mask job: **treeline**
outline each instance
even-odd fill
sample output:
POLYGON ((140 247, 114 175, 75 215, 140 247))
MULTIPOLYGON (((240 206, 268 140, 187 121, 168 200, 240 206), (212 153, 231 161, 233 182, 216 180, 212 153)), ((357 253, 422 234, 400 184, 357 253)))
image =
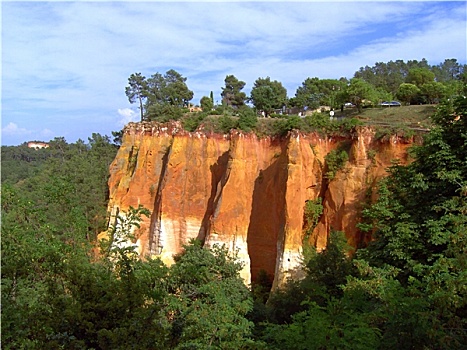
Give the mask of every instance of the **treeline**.
MULTIPOLYGON (((255 113, 261 112, 268 116, 276 112, 291 109, 298 111, 312 110, 324 105, 336 109, 340 108, 346 103, 352 103, 360 110, 364 107, 376 106, 383 101, 390 101, 396 99, 406 104, 431 104, 458 95, 462 89, 462 84, 467 82, 467 74, 466 65, 459 64, 456 59, 448 59, 437 65, 429 65, 426 60, 411 60, 405 63, 402 59, 386 63, 380 62, 371 67, 367 66, 359 69, 350 80, 346 78, 332 79, 306 78, 296 91, 294 97, 287 97, 287 91, 280 81, 260 77, 254 83, 249 97, 242 91, 247 84, 233 75, 227 75, 221 95, 221 104, 215 103, 213 93, 200 99, 200 106, 205 113, 214 110, 222 115, 226 110, 243 110, 253 108, 255 113)), ((125 92, 131 103, 138 103, 142 120, 153 120, 164 121, 181 118, 193 97, 193 93, 186 84, 187 78, 174 70, 169 70, 163 75, 157 72, 147 79, 140 73, 131 74, 125 92)))
MULTIPOLYGON (((49 142, 49 147, 41 149, 28 148, 26 144, 18 146, 1 146, 2 186, 2 197, 3 209, 11 204, 14 211, 20 208, 34 211, 33 218, 29 218, 25 212, 20 215, 26 215, 19 220, 25 220, 36 225, 46 225, 54 233, 61 234, 65 231, 78 232, 84 237, 88 237, 91 241, 97 234, 106 228, 106 216, 108 196, 107 180, 109 176, 109 166, 115 157, 118 149, 117 145, 110 141, 109 137, 94 132, 86 144, 82 139, 70 144, 62 137, 57 137, 49 142)), ((8 225, 7 216, 2 218, 2 229, 8 225)))
MULTIPOLYGON (((305 245, 304 256, 305 278, 287 283, 282 289, 271 292, 271 276, 262 273, 248 289, 238 275, 242 265, 222 247, 203 249, 202 242, 192 241, 169 268, 158 259, 140 260, 132 246, 118 244, 131 238, 131 227, 138 225, 142 216, 150 214, 143 208, 132 208, 110 228, 108 237, 97 248, 92 234, 99 226, 91 221, 102 214, 90 210, 104 205, 104 193, 107 163, 115 155, 115 148, 106 137, 93 136, 89 143, 68 145, 60 142, 51 149, 57 154, 44 161, 39 172, 15 184, 2 186, 2 349, 281 349, 461 349, 467 342, 467 99, 461 96, 440 105, 432 119, 436 125, 426 136, 423 145, 413 149, 414 161, 407 166, 395 165, 389 169, 389 177, 380 183, 378 201, 364 210, 359 229, 374 237, 369 245, 350 254, 342 233, 332 232, 325 250, 319 253, 305 245)), ((318 199, 306 208, 305 238, 323 211, 318 199)))

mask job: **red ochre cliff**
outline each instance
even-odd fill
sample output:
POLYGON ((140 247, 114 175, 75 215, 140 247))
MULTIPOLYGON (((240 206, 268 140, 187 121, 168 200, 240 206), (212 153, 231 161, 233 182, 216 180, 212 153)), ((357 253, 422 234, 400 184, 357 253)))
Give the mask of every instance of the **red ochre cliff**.
POLYGON ((146 123, 130 123, 124 130, 122 145, 110 168, 109 190, 110 194, 109 209, 112 217, 140 204, 152 211, 150 217, 145 219, 135 233, 140 256, 157 256, 170 265, 174 255, 181 251, 183 245, 193 238, 201 239, 207 245, 224 244, 232 251, 236 251, 244 266, 241 274, 246 283, 250 283, 261 269, 274 276, 274 287, 281 285, 286 279, 300 274, 304 219, 304 207, 307 200, 322 198, 324 211, 319 223, 308 240, 319 249, 324 247, 331 229, 344 231, 351 245, 356 246, 369 238, 363 236, 356 227, 363 204, 367 202, 368 192, 385 173, 392 161, 398 159, 403 163, 407 162, 407 149, 411 144, 400 142, 396 136, 385 142, 375 141, 373 130, 362 128, 351 138, 324 138, 316 134, 289 133, 287 137, 259 138, 255 135, 234 131, 225 135, 184 131, 178 123, 165 125, 146 123), (349 153, 349 160, 343 169, 330 181, 325 178, 325 155, 339 147, 345 147, 349 153))

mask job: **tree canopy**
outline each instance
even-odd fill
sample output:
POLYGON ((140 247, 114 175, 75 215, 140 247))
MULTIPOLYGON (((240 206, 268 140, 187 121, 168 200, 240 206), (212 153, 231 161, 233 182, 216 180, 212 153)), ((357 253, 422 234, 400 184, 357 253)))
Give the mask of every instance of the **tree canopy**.
POLYGON ((245 93, 241 91, 245 87, 245 82, 239 80, 233 75, 227 75, 225 79, 225 87, 222 87, 221 98, 222 96, 223 101, 227 106, 231 106, 237 108, 243 106, 247 97, 245 93))
POLYGON ((251 91, 250 100, 253 104, 257 110, 264 111, 266 115, 271 114, 275 109, 279 109, 286 105, 287 99, 287 90, 283 87, 281 83, 275 80, 271 81, 270 76, 265 78, 258 78, 255 82, 253 87, 251 91))

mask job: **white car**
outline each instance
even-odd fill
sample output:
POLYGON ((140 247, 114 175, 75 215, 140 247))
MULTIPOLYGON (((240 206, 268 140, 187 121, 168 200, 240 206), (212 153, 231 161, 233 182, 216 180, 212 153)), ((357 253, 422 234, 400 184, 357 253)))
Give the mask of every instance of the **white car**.
POLYGON ((386 102, 382 102, 380 105, 384 107, 400 107, 401 105, 401 103, 397 101, 384 101, 386 102))

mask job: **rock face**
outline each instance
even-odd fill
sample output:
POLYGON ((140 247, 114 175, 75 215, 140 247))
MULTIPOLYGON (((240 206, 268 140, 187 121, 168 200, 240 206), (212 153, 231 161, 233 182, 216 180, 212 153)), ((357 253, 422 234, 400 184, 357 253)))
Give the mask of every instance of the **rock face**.
POLYGON ((173 260, 173 255, 181 251, 183 245, 193 238, 201 239, 208 246, 224 244, 232 251, 236 251, 244 265, 242 276, 247 284, 263 269, 274 278, 274 288, 280 285, 290 276, 299 275, 303 239, 305 201, 322 197, 324 211, 317 226, 307 239, 319 249, 325 247, 330 228, 344 231, 351 245, 356 246, 367 240, 356 227, 362 205, 368 201, 368 192, 385 173, 385 169, 396 159, 407 163, 407 149, 410 144, 400 142, 396 137, 386 142, 375 141, 371 129, 362 129, 351 138, 323 138, 317 135, 294 132, 283 138, 259 138, 255 135, 233 131, 228 135, 195 133, 186 132, 176 123, 164 126, 147 123, 132 123, 125 128, 122 145, 110 169, 109 189, 110 193, 109 209, 112 217, 140 204, 152 211, 150 216, 135 233, 140 256, 158 256, 169 265, 173 260), (333 149, 346 149, 350 159, 331 181, 325 177, 326 166, 325 157, 333 149))

